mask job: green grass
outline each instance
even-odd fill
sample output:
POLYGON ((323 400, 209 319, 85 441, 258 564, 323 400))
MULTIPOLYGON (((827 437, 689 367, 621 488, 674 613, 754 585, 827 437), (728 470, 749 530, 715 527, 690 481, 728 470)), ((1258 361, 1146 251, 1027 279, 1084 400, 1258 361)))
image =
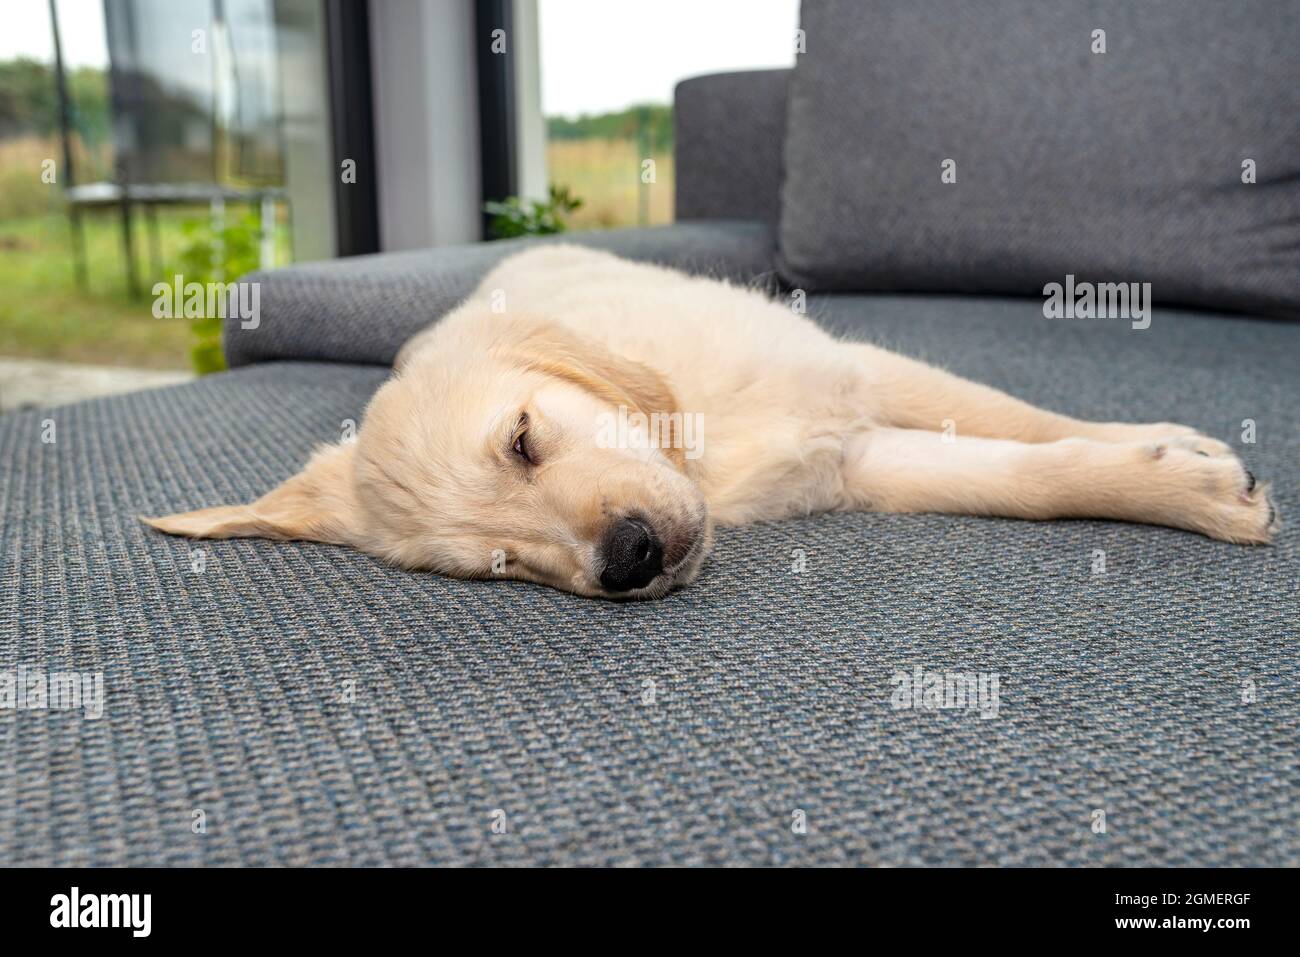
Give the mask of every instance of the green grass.
POLYGON ((149 290, 155 281, 169 281, 180 269, 178 261, 183 242, 181 222, 207 216, 206 209, 160 209, 157 215, 163 268, 155 271, 151 261, 149 233, 140 215, 134 218, 134 237, 141 298, 133 299, 127 293, 120 217, 114 209, 91 212, 82 217, 86 234, 88 290, 81 290, 75 279, 71 226, 63 212, 0 221, 0 354, 111 365, 182 369, 190 367, 189 349, 195 340, 185 319, 155 319, 149 290))
MULTIPOLYGON (((82 290, 75 279, 71 229, 56 186, 39 182, 41 157, 55 155, 52 143, 30 138, 0 142, 0 355, 167 369, 189 369, 191 347, 197 341, 185 319, 154 319, 149 291, 154 282, 187 272, 179 266, 182 247, 190 240, 181 234, 182 222, 207 217, 206 208, 160 209, 158 215, 162 254, 161 270, 153 267, 149 232, 141 214, 133 218, 137 268, 143 295, 135 300, 127 294, 119 213, 112 208, 84 214, 89 288, 82 290)), ((548 149, 551 181, 571 186, 586 203, 569 221, 573 230, 637 225, 642 194, 647 201, 647 222, 654 224, 672 221, 673 169, 671 154, 656 155, 658 182, 648 188, 640 184, 640 159, 631 140, 552 141, 548 149)), ((278 262, 290 262, 288 231, 283 215, 277 228, 278 262)), ((227 214, 232 220, 244 211, 232 207, 227 214)))
MULTIPOLYGON (((151 285, 189 271, 180 267, 182 250, 203 238, 183 235, 182 224, 188 220, 207 221, 206 206, 158 209, 161 264, 154 266, 151 236, 141 210, 133 218, 133 235, 141 297, 128 296, 119 212, 113 207, 84 213, 88 287, 84 290, 76 282, 71 228, 62 199, 61 186, 42 180, 42 163, 62 156, 56 138, 28 135, 0 140, 0 355, 18 356, 125 366, 184 369, 191 366, 190 350, 198 341, 186 319, 156 319, 152 313, 151 285)), ((105 146, 93 151, 74 139, 74 160, 84 177, 111 168, 111 156, 105 146)), ((287 221, 282 208, 277 228, 277 262, 291 261, 287 221)), ((245 206, 231 206, 226 213, 229 225, 248 214, 245 206)))
MULTIPOLYGON (((127 295, 121 248, 120 221, 105 212, 85 217, 89 290, 80 290, 75 279, 70 226, 65 216, 59 214, 0 222, 0 354, 103 364, 182 369, 188 367, 189 329, 185 321, 153 318, 150 297, 133 300, 127 295)), ((165 240, 180 235, 170 215, 159 226, 165 240)))
POLYGON ((641 183, 641 159, 634 140, 583 139, 550 141, 547 147, 548 175, 550 182, 566 186, 584 201, 583 206, 566 220, 573 230, 612 228, 642 225, 639 221, 641 194, 645 192, 647 217, 644 225, 657 225, 672 222, 674 199, 674 164, 672 153, 658 153, 653 156, 656 163, 656 183, 647 185, 641 183))

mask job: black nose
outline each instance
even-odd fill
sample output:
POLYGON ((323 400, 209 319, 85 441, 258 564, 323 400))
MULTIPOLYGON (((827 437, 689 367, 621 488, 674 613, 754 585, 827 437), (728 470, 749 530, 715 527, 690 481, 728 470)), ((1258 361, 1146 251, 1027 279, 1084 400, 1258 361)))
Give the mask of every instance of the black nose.
POLYGON ((663 571, 663 552, 660 542, 649 527, 640 520, 627 518, 617 522, 606 535, 603 547, 606 564, 600 578, 602 586, 609 591, 623 591, 644 587, 663 571))

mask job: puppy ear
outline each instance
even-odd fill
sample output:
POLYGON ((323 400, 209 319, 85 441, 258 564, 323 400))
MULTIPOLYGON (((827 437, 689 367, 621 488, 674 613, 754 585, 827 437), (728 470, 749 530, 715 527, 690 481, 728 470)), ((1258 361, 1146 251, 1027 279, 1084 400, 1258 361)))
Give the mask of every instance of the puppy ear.
MULTIPOLYGON (((533 325, 518 346, 522 357, 529 367, 574 383, 612 404, 649 416, 660 413, 671 429, 677 420, 677 400, 667 380, 658 372, 645 364, 618 355, 602 344, 588 341, 555 323, 542 322, 533 325)), ((670 436, 662 451, 682 469, 685 465, 681 436, 670 436)))
POLYGON ((156 518, 140 518, 147 524, 168 534, 202 538, 256 537, 287 540, 305 540, 344 545, 356 542, 359 511, 353 476, 355 443, 323 447, 316 452, 302 471, 251 504, 208 508, 156 518))

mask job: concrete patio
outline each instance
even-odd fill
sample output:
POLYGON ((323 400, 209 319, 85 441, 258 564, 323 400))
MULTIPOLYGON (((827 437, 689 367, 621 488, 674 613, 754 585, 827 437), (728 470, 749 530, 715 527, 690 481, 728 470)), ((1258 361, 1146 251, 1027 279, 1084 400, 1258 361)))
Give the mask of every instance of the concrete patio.
POLYGON ((0 414, 22 409, 53 407, 92 398, 181 383, 194 378, 194 374, 184 371, 165 371, 114 367, 0 356, 0 414))

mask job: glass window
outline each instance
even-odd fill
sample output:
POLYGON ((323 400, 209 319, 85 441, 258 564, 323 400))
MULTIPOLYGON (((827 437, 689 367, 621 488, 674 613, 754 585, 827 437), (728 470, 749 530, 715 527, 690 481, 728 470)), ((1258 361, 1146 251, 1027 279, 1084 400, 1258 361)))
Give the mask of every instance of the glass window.
POLYGON ((0 38, 0 287, 0 356, 204 371, 220 367, 219 321, 156 317, 150 292, 156 283, 232 281, 251 269, 334 255, 333 181, 322 3, 313 0, 7 0, 0 38))
POLYGON ((672 94, 678 80, 706 73, 793 66, 798 0, 662 0, 652 5, 581 0, 539 0, 541 106, 547 129, 546 159, 550 184, 567 187, 583 204, 568 216, 570 229, 601 228, 667 223, 673 219, 673 159, 672 94))

